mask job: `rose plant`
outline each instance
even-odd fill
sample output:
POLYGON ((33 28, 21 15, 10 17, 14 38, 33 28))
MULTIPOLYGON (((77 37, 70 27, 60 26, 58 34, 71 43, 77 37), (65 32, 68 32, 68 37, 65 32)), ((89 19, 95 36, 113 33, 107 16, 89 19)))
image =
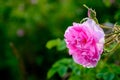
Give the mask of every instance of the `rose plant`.
POLYGON ((112 64, 112 66, 108 66, 107 62, 112 54, 114 53, 118 53, 120 50, 120 25, 118 24, 116 24, 112 27, 107 26, 99 23, 96 17, 96 13, 95 10, 93 10, 85 5, 84 5, 88 10, 88 17, 80 21, 80 23, 73 22, 73 25, 68 27, 65 31, 64 36, 64 40, 56 39, 48 41, 48 42, 46 45, 47 48, 50 49, 53 47, 56 47, 58 51, 65 50, 63 49, 68 48, 68 52, 70 56, 71 55, 73 59, 69 58, 64 58, 56 62, 48 72, 47 74, 47 78, 49 79, 56 73, 58 73, 60 77, 64 80, 73 80, 77 80, 81 79, 81 77, 85 78, 84 76, 88 75, 86 80, 89 80, 89 78, 87 78, 89 75, 89 74, 94 75, 94 77, 92 76, 93 79, 91 80, 101 79, 101 78, 105 80, 112 80, 115 76, 115 74, 119 75, 120 70, 118 64, 119 66, 118 62, 116 66, 116 64, 112 64), (105 54, 110 54, 106 57, 102 58, 97 67, 97 64, 100 59, 102 54, 107 55, 105 54), (107 30, 111 32, 110 33, 106 33, 107 30), (79 66, 82 65, 83 67, 79 66), (88 69, 91 68, 93 69, 88 69), (117 72, 119 73, 114 73, 117 72), (107 69, 107 73, 106 71, 107 69), (83 68, 84 67, 86 68, 83 68), (97 68, 94 68, 95 67, 97 68), (95 78, 96 77, 98 78, 95 78))

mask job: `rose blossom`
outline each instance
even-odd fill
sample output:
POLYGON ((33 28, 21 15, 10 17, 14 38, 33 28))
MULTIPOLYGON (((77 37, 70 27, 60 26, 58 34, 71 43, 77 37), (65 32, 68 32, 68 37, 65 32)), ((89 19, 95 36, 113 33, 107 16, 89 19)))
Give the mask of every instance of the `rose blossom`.
POLYGON ((100 27, 100 26, 96 24, 93 20, 88 18, 87 21, 86 21, 83 23, 82 24, 78 23, 73 23, 73 26, 68 27, 67 30, 66 30, 64 35, 66 44, 68 49, 69 49, 69 54, 72 55, 73 58, 75 62, 84 66, 85 67, 90 68, 95 67, 98 62, 103 51, 104 43, 104 37, 105 35, 103 31, 100 27))

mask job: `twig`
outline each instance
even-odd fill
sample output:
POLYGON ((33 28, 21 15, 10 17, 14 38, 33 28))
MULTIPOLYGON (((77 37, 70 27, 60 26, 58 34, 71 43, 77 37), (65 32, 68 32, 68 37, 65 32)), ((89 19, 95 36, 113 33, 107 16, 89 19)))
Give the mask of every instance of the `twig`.
POLYGON ((18 51, 12 42, 10 44, 11 49, 12 47, 13 53, 17 59, 19 63, 20 73, 21 71, 21 76, 22 80, 27 80, 25 67, 24 64, 24 63, 18 51))

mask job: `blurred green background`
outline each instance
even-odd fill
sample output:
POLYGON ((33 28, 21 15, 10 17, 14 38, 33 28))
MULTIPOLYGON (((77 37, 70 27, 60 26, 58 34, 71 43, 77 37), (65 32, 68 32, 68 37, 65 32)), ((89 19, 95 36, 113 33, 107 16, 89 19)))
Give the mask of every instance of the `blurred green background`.
MULTIPOLYGON (((110 22, 111 23, 119 22, 120 18, 120 0, 0 0, 0 74, 0 80, 46 80, 47 73, 48 71, 51 67, 53 63, 60 59, 65 58, 70 58, 72 57, 68 55, 67 50, 59 51, 55 48, 50 49, 50 50, 46 48, 46 44, 49 40, 58 38, 62 39, 65 37, 63 36, 65 31, 68 26, 72 25, 73 22, 80 22, 81 19, 87 17, 87 9, 83 7, 83 4, 85 4, 91 8, 95 9, 97 13, 97 17, 100 23, 110 22)), ((55 76, 58 76, 50 80, 62 80, 60 79, 62 78, 57 75, 55 76)), ((120 58, 120 56, 115 56, 112 60, 118 59, 120 58)), ((120 61, 118 60, 117 60, 117 64, 120 65, 120 61)), ((119 74, 117 79, 120 79, 120 74, 119 74)), ((110 63, 114 61, 109 61, 110 63)), ((96 79, 99 80, 103 80, 101 79, 96 79)), ((80 79, 83 80, 85 79, 80 79)), ((112 79, 107 79, 110 80, 112 79)))

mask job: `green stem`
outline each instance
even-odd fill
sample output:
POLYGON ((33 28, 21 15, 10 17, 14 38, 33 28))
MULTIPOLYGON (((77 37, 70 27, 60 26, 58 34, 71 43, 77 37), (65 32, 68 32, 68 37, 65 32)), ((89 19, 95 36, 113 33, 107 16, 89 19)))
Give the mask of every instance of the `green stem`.
POLYGON ((100 26, 101 28, 108 29, 112 29, 112 28, 107 26, 101 25, 100 26))
POLYGON ((109 51, 105 49, 104 49, 106 54, 107 52, 109 54, 104 60, 105 63, 110 57, 117 48, 118 50, 118 48, 120 44, 120 40, 115 46, 114 48, 113 48, 109 51))
POLYGON ((114 34, 119 34, 120 32, 119 30, 118 32, 114 32, 110 34, 106 34, 106 36, 110 36, 114 34))
POLYGON ((84 18, 79 22, 82 23, 88 19, 89 18, 84 18))
POLYGON ((84 4, 83 4, 84 7, 88 9, 90 8, 86 5, 84 4))
POLYGON ((109 51, 112 53, 119 47, 120 43, 120 41, 119 41, 114 48, 113 48, 109 51))

